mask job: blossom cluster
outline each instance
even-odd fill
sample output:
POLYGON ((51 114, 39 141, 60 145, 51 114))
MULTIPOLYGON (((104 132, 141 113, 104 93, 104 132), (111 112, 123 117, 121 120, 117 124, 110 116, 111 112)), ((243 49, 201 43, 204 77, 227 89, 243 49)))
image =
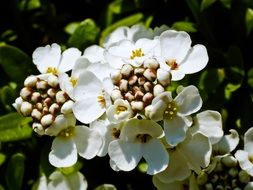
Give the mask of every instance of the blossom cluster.
MULTIPOLYGON (((74 47, 62 51, 58 43, 37 48, 33 53, 33 61, 41 74, 27 77, 24 83, 24 87, 13 105, 22 115, 33 117, 33 130, 40 135, 48 135, 54 137, 49 158, 50 163, 56 167, 68 167, 76 163, 79 155, 86 159, 91 159, 97 156, 109 155, 111 168, 117 171, 132 171, 144 157, 148 166, 147 173, 154 176, 154 183, 158 189, 165 185, 176 183, 175 189, 179 189, 182 181, 191 177, 193 172, 197 175, 203 174, 203 169, 209 166, 215 147, 225 138, 223 134, 221 116, 219 112, 211 110, 201 110, 202 100, 198 88, 192 85, 186 86, 179 86, 175 91, 170 88, 174 81, 180 82, 187 74, 191 74, 201 71, 208 64, 208 55, 205 46, 200 44, 192 45, 191 37, 186 32, 173 30, 165 27, 148 29, 141 25, 137 25, 130 27, 121 27, 110 34, 101 46, 93 45, 85 49, 83 53, 74 47)), ((241 157, 247 157, 247 153, 240 151, 235 154, 241 157)), ((243 160, 238 159, 241 166, 245 164, 243 160)), ((247 171, 247 166, 241 168, 247 171)))

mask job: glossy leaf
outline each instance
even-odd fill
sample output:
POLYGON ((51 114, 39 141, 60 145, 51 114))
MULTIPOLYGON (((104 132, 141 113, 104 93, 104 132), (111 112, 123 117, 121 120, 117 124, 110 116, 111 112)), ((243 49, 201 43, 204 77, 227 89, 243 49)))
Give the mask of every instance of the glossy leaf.
POLYGON ((181 21, 173 23, 172 28, 179 31, 193 32, 197 32, 197 30, 194 25, 194 23, 186 21, 181 21))
POLYGON ((65 25, 64 31, 69 34, 72 35, 78 27, 80 23, 81 22, 73 22, 69 23, 66 27, 65 25))
POLYGON ((0 153, 0 167, 6 160, 6 156, 2 153, 0 153))
POLYGON ((249 8, 246 10, 245 22, 246 24, 247 34, 248 34, 252 31, 253 27, 253 9, 249 8))
POLYGON ((218 0, 203 0, 201 1, 200 10, 203 11, 209 7, 218 0))

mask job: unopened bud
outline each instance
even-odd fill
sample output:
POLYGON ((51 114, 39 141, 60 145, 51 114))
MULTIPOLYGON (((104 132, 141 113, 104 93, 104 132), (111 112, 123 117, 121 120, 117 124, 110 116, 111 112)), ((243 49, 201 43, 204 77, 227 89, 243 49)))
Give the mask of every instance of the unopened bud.
POLYGON ((152 58, 148 58, 150 59, 146 59, 144 62, 144 67, 146 68, 157 69, 159 65, 159 64, 156 59, 152 58))
POLYGON ((113 70, 110 74, 111 79, 114 84, 118 84, 121 79, 122 79, 122 75, 120 70, 118 69, 114 69, 116 70, 113 70))
POLYGON ((200 172, 200 173, 197 177, 197 181, 198 185, 202 185, 206 184, 206 183, 208 180, 208 176, 206 172, 200 172))
POLYGON ((134 69, 134 74, 138 76, 143 75, 143 74, 145 70, 145 69, 141 67, 138 67, 134 69))
POLYGON ((153 98, 154 97, 152 93, 148 92, 143 96, 143 99, 142 99, 145 104, 150 104, 152 102, 153 98))
POLYGON ((137 91, 141 91, 142 90, 138 87, 140 86, 133 86, 132 89, 134 95, 137 91))
POLYGON ((240 182, 245 184, 249 182, 250 180, 250 176, 246 171, 242 170, 239 172, 239 180, 240 182))
POLYGON ((43 107, 42 112, 43 116, 44 115, 49 113, 49 111, 48 107, 43 107))
POLYGON ((133 85, 137 82, 138 78, 136 75, 134 75, 130 77, 128 81, 129 85, 133 85))
POLYGON ((153 109, 152 105, 148 105, 150 106, 146 106, 145 109, 145 116, 148 118, 150 118, 150 114, 152 111, 152 107, 153 109))
POLYGON ((48 87, 48 83, 46 81, 42 80, 38 81, 37 80, 36 87, 36 88, 40 90, 44 90, 48 87))
POLYGON ((128 81, 124 79, 122 79, 120 80, 119 89, 124 92, 128 91, 128 81))
POLYGON ((236 157, 235 159, 232 155, 228 155, 224 157, 221 159, 221 161, 225 166, 230 167, 234 167, 238 164, 237 163, 236 157))
POLYGON ((148 68, 148 69, 145 70, 143 74, 143 76, 147 79, 152 82, 156 79, 156 70, 148 68))
POLYGON ((138 100, 142 100, 142 99, 144 95, 145 94, 141 91, 137 91, 134 96, 135 96, 135 99, 138 100))
POLYGON ((56 90, 52 88, 51 88, 47 90, 47 95, 48 93, 49 97, 54 98, 56 94, 56 90))
POLYGON ((29 116, 31 114, 32 110, 32 104, 28 102, 22 102, 20 109, 21 113, 25 116, 29 116))
POLYGON ((52 114, 48 114, 44 116, 43 116, 41 120, 42 127, 43 125, 44 127, 47 126, 51 125, 53 123, 54 119, 54 118, 52 114))
POLYGON ((144 109, 144 105, 142 101, 132 101, 131 104, 132 109, 135 111, 136 109, 136 111, 140 111, 144 109))
POLYGON ((49 107, 53 102, 51 98, 47 97, 43 102, 43 106, 45 106, 49 107))
POLYGON ((223 164, 222 166, 221 162, 217 162, 214 170, 215 172, 219 172, 223 171, 223 164))
POLYGON ((215 189, 216 190, 224 190, 224 189, 223 185, 217 185, 215 189))
POLYGON ((171 78, 171 73, 162 69, 158 69, 157 72, 157 78, 160 84, 161 84, 165 87, 168 86, 169 82, 170 84, 171 78))
POLYGON ((42 95, 41 93, 41 98, 44 99, 48 97, 48 94, 47 93, 43 93, 42 95))
POLYGON ((132 93, 128 92, 124 95, 124 96, 126 100, 128 100, 130 102, 134 100, 134 95, 132 93))
POLYGON ((33 94, 32 92, 31 98, 31 102, 36 103, 41 99, 41 96, 39 92, 34 92, 33 94))
POLYGON ((40 120, 42 116, 42 113, 37 109, 33 109, 31 113, 32 118, 37 119, 35 120, 40 120))
POLYGON ((39 110, 42 110, 43 108, 43 107, 42 103, 36 103, 35 107, 39 110))
POLYGON ((214 185, 219 179, 219 176, 216 174, 212 176, 211 181, 214 185))
POLYGON ((28 87, 23 87, 25 88, 22 88, 20 92, 20 96, 25 100, 28 100, 32 93, 32 89, 28 87))
POLYGON ((29 87, 31 88, 35 86, 37 81, 38 80, 36 76, 30 76, 26 78, 24 82, 24 86, 29 87))
POLYGON ((154 86, 153 92, 154 96, 156 96, 160 94, 165 91, 163 86, 159 84, 158 84, 154 86))
POLYGON ((52 87, 57 87, 59 83, 59 81, 58 77, 54 75, 50 75, 48 78, 48 84, 52 87))
POLYGON ((56 114, 59 110, 60 106, 56 103, 53 103, 49 108, 49 112, 52 114, 56 114))
POLYGON ((253 182, 247 182, 249 183, 245 186, 244 190, 252 190, 253 188, 253 182))
POLYGON ((213 185, 210 183, 209 183, 205 185, 205 190, 214 190, 213 185))
POLYGON ((44 131, 45 133, 43 126, 39 123, 33 123, 32 127, 35 132, 40 135, 44 135, 44 131))
POLYGON ((19 98, 16 98, 15 103, 12 104, 15 109, 19 112, 20 112, 21 104, 23 103, 23 99, 21 97, 17 97, 19 98))
POLYGON ((142 86, 143 85, 145 84, 146 80, 146 78, 144 77, 139 77, 138 80, 138 84, 142 86))
POLYGON ((238 169, 234 167, 232 168, 230 168, 228 172, 229 175, 233 178, 235 178, 238 174, 238 169))
POLYGON ((62 104, 60 103, 64 103, 68 98, 67 94, 63 91, 58 91, 56 94, 56 102, 62 104))
POLYGON ((122 99, 123 98, 120 90, 116 89, 114 89, 111 94, 111 97, 114 102, 116 99, 122 99))
POLYGON ((61 113, 66 114, 71 113, 72 112, 72 108, 74 103, 72 100, 69 100, 63 104, 61 108, 61 113))
POLYGON ((128 77, 131 73, 133 71, 133 67, 129 64, 124 64, 121 69, 121 73, 124 77, 128 77))
POLYGON ((145 82, 143 86, 146 92, 152 92, 153 88, 153 85, 149 82, 145 82))

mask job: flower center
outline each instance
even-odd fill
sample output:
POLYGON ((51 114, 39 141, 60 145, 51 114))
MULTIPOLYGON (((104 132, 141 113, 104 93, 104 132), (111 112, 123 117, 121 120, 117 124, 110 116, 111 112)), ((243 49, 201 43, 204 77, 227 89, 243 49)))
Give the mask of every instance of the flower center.
POLYGON ((58 135, 59 136, 65 138, 69 138, 75 135, 75 127, 71 126, 72 127, 68 127, 67 129, 61 131, 58 135))
POLYGON ((140 49, 132 50, 132 56, 131 54, 130 59, 134 59, 136 57, 140 57, 144 56, 144 53, 143 53, 141 48, 138 48, 140 49))
POLYGON ((120 114, 122 112, 126 111, 128 109, 124 106, 118 105, 120 106, 117 106, 116 110, 116 114, 120 114))
POLYGON ((144 143, 148 142, 152 137, 148 134, 138 134, 136 137, 139 142, 144 143))
POLYGON ((70 78, 70 82, 71 82, 73 87, 75 87, 77 83, 77 79, 73 77, 70 78))
POLYGON ((102 108, 105 108, 106 104, 106 101, 103 93, 101 93, 97 98, 98 103, 99 103, 102 108))
POLYGON ((168 104, 166 109, 164 113, 165 117, 167 117, 171 119, 173 119, 173 118, 177 113, 177 107, 175 102, 174 101, 170 101, 168 104))
POLYGON ((47 69, 47 73, 51 73, 55 75, 59 74, 58 73, 58 72, 57 68, 53 67, 48 67, 47 69))
POLYGON ((116 138, 117 140, 119 138, 120 134, 120 130, 116 128, 113 128, 112 131, 112 136, 116 138))
POLYGON ((172 60, 165 61, 167 62, 165 63, 171 67, 171 70, 177 70, 178 68, 179 67, 177 61, 176 63, 176 59, 172 59, 172 60))

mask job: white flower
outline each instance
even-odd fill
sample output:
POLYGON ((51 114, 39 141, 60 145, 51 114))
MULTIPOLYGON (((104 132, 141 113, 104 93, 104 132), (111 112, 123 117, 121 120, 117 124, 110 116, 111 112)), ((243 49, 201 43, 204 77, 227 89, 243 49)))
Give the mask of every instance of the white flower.
POLYGON ((81 52, 76 48, 70 48, 66 50, 61 54, 61 49, 59 45, 55 43, 54 44, 45 46, 46 47, 39 47, 34 51, 32 56, 34 64, 37 66, 38 70, 42 73, 51 73, 56 74, 66 72, 72 69, 76 60, 81 56, 81 52))
POLYGON ((75 164, 77 160, 77 154, 84 158, 89 159, 95 157, 99 150, 102 144, 102 140, 98 132, 89 128, 86 126, 75 126, 75 119, 67 119, 62 123, 58 122, 58 123, 50 127, 53 131, 52 127, 56 129, 55 131, 59 130, 59 132, 53 141, 51 149, 52 149, 49 155, 49 161, 53 166, 58 167, 67 167, 71 166, 75 164))
POLYGON ((249 129, 248 129, 245 134, 244 137, 244 150, 237 150, 235 154, 236 159, 239 161, 239 164, 242 169, 246 171, 249 175, 253 176, 253 127, 249 129))
POLYGON ((114 103, 114 104, 110 106, 107 110, 107 116, 110 122, 117 123, 128 119, 133 115, 131 107, 128 101, 126 100, 121 99, 117 99, 114 103))
POLYGON ((158 54, 160 53, 159 60, 161 67, 162 68, 171 72, 172 76, 172 80, 175 81, 182 79, 186 74, 190 74, 195 73, 203 69, 207 65, 208 59, 207 51, 205 46, 198 44, 192 47, 191 46, 191 41, 190 37, 186 32, 180 31, 180 32, 172 30, 167 30, 161 34, 160 39, 160 46, 161 50, 158 54))
POLYGON ((73 112, 77 119, 80 121, 84 123, 90 123, 95 120, 97 119, 105 113, 107 104, 108 104, 109 100, 109 95, 113 88, 113 84, 110 81, 105 79, 102 83, 92 72, 88 71, 84 71, 79 77, 78 82, 75 88, 74 89, 74 98, 76 101, 74 104, 73 108, 73 112))
POLYGON ((119 139, 112 141, 109 145, 108 153, 111 159, 116 165, 120 170, 129 171, 135 168, 142 157, 147 161, 148 167, 147 173, 152 175, 164 170, 168 166, 169 157, 167 152, 161 141, 159 140, 163 135, 163 131, 160 125, 159 125, 153 121, 149 120, 140 120, 133 118, 135 119, 128 120, 122 129, 119 139))
POLYGON ((142 25, 134 25, 130 28, 125 26, 121 27, 118 28, 114 31, 106 38, 104 44, 103 42, 103 47, 108 48, 118 42, 124 40, 129 40, 134 42, 141 38, 146 38, 150 39, 153 38, 153 33, 151 29, 148 29, 146 28, 142 25))
POLYGON ((197 173, 201 172, 201 168, 203 168, 207 167, 210 161, 211 154, 212 150, 211 144, 208 138, 202 134, 200 133, 195 133, 194 135, 188 134, 186 139, 184 141, 177 145, 178 146, 174 149, 168 149, 170 157, 170 161, 168 167, 163 171, 155 175, 159 178, 159 180, 165 183, 170 183, 174 181, 180 181, 185 179, 190 176, 191 172, 191 170, 193 170, 197 173))
POLYGON ((142 38, 134 42, 127 40, 125 40, 121 41, 115 45, 108 48, 108 50, 105 54, 105 57, 111 67, 120 69, 123 65, 127 63, 137 67, 141 66, 146 59, 152 57, 153 57, 155 48, 158 44, 158 40, 152 40, 150 39, 142 38))
POLYGON ((159 121, 163 120, 164 126, 165 137, 168 144, 172 146, 176 146, 180 142, 182 142, 185 138, 188 127, 192 125, 192 120, 190 116, 193 113, 197 112, 201 108, 202 104, 202 100, 199 93, 197 88, 194 86, 188 86, 183 89, 173 100, 171 92, 164 92, 153 99, 152 104, 152 108, 149 114, 149 116, 152 120, 159 121))

